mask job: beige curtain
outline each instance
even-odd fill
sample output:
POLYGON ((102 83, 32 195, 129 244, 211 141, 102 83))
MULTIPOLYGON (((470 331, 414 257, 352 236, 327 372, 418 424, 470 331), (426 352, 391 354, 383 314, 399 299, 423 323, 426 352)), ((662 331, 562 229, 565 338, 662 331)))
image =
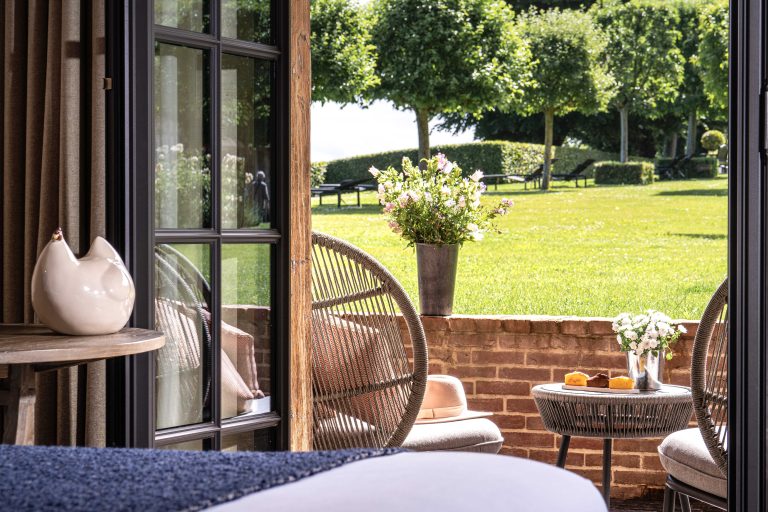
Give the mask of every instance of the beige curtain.
MULTIPOLYGON (((105 107, 103 83, 105 58, 103 0, 82 1, 78 0, 4 0, 2 4, 2 103, 2 199, 0 297, 2 301, 1 323, 30 323, 35 321, 30 299, 30 281, 36 258, 57 226, 61 226, 73 251, 83 254, 93 236, 105 234, 104 178, 105 174, 105 107)), ((105 374, 103 362, 83 367, 38 375, 38 401, 36 409, 36 440, 38 444, 103 445, 105 440, 105 374)))

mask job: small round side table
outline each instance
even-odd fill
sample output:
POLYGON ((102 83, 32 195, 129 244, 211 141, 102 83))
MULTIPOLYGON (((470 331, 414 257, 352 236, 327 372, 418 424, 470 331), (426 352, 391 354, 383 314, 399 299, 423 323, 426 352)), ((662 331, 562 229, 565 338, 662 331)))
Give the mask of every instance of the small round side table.
POLYGON ((610 508, 611 464, 612 439, 661 437, 687 427, 692 416, 692 397, 689 387, 664 385, 661 390, 636 393, 605 393, 596 391, 563 389, 562 383, 537 385, 531 391, 546 429, 562 436, 557 462, 557 466, 564 467, 571 436, 603 438, 603 493, 606 503, 610 508))

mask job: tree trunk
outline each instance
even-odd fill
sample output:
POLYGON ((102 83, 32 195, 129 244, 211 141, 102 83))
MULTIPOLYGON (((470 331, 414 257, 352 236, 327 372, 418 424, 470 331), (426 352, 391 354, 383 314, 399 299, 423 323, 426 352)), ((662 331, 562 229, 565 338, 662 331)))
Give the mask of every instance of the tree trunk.
POLYGON ((418 132, 418 139, 419 149, 418 154, 419 162, 419 166, 422 167, 421 160, 430 158, 429 127, 430 116, 427 110, 421 109, 416 109, 416 116, 418 132))
POLYGON ((548 190, 550 185, 551 178, 552 152, 553 135, 554 111, 550 109, 544 111, 545 122, 544 153, 544 161, 542 181, 541 186, 542 190, 548 190))
POLYGON ((620 153, 619 157, 621 162, 623 163, 628 161, 628 106, 623 106, 619 108, 620 118, 620 153))
POLYGON ((671 158, 675 158, 677 153, 678 139, 680 138, 676 132, 671 134, 668 149, 667 156, 671 158))
POLYGON ((688 123, 687 133, 686 152, 686 157, 691 157, 695 152, 696 147, 697 123, 698 120, 696 110, 692 110, 689 114, 688 123))

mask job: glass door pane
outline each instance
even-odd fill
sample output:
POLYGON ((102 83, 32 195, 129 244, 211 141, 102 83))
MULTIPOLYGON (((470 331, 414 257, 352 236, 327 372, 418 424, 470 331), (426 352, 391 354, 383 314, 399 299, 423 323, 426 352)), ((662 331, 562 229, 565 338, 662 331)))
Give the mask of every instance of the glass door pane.
POLYGON ((210 138, 209 57, 207 51, 164 43, 158 43, 155 50, 154 75, 155 205, 155 222, 157 228, 211 228, 211 167, 210 138))
POLYGON ((271 27, 272 17, 271 0, 224 0, 221 7, 222 25, 222 33, 223 37, 267 44, 272 43, 272 32, 271 27))
POLYGON ((271 270, 271 246, 264 244, 231 244, 222 245, 222 323, 221 327, 222 363, 222 418, 229 418, 246 414, 261 414, 272 411, 270 396, 271 392, 270 366, 271 358, 271 270))
POLYGON ((209 32, 210 10, 209 2, 205 0, 155 0, 154 7, 155 24, 178 28, 198 32, 209 32))
POLYGON ((269 228, 271 224, 270 209, 274 207, 272 189, 272 132, 270 128, 272 105, 272 63, 230 54, 223 54, 221 75, 222 109, 221 135, 222 161, 222 189, 221 224, 224 229, 253 228, 269 228))
POLYGON ((187 425, 210 420, 211 370, 211 355, 212 339, 210 325, 210 246, 206 244, 159 244, 155 251, 155 328, 165 334, 166 344, 156 353, 156 416, 158 429, 187 425))

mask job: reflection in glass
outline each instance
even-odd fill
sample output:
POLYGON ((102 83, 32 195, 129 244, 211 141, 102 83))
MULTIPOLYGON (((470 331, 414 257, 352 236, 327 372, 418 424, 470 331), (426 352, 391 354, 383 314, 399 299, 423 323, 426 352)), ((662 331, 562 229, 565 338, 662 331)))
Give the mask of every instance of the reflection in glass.
POLYGON ((271 20, 271 0, 224 0, 221 7, 222 27, 222 36, 230 38, 267 44, 272 43, 271 20))
POLYGON ((222 436, 222 451, 273 451, 275 448, 275 433, 274 429, 265 429, 261 430, 227 435, 222 436))
POLYGON ((221 217, 222 227, 226 229, 270 227, 272 161, 270 120, 271 108, 271 87, 272 67, 271 63, 246 57, 224 54, 222 58, 222 121, 221 125, 222 139, 222 188, 221 217))
POLYGON ((156 47, 154 62, 155 74, 154 78, 155 114, 154 126, 155 140, 155 223, 157 228, 209 228, 211 224, 211 171, 209 133, 208 127, 210 102, 207 94, 208 55, 206 51, 168 44, 158 43, 156 47))
POLYGON ((210 440, 195 440, 193 441, 189 441, 160 446, 159 449, 168 450, 196 451, 202 451, 206 449, 205 444, 210 444, 210 440))
POLYGON ((222 419, 246 414, 261 414, 271 411, 270 363, 271 359, 270 296, 271 281, 270 264, 271 246, 264 244, 223 244, 222 249, 222 323, 221 328, 222 362, 221 366, 222 380, 222 419))
POLYGON ((211 291, 208 285, 210 274, 210 247, 206 244, 161 244, 155 248, 155 296, 154 300, 155 328, 165 334, 166 344, 156 352, 156 420, 158 429, 199 423, 210 418, 210 402, 211 382, 210 359, 212 339, 210 329, 210 315, 211 291))
POLYGON ((155 24, 178 28, 198 32, 208 32, 209 28, 209 2, 202 0, 155 0, 154 7, 155 24))

